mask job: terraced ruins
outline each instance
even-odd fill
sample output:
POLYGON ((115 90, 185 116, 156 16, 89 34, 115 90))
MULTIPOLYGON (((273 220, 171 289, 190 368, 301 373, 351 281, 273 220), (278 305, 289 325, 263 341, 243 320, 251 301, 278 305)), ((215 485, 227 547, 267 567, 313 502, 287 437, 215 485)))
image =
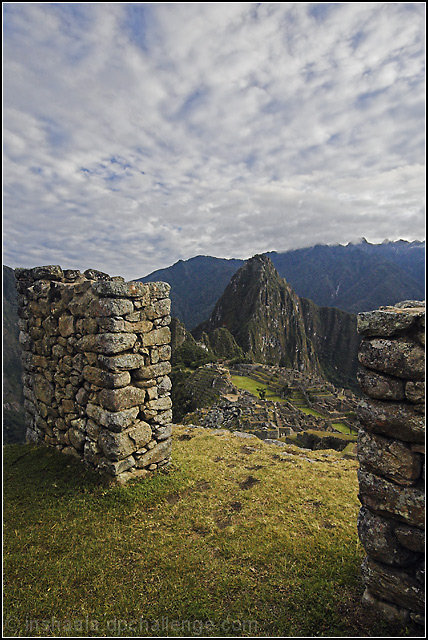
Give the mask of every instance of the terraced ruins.
POLYGON ((200 368, 188 378, 187 385, 188 390, 198 403, 198 408, 185 417, 184 422, 199 424, 206 427, 245 431, 256 435, 262 439, 284 440, 310 448, 337 448, 341 450, 355 441, 358 430, 355 411, 357 399, 349 390, 338 389, 320 377, 284 367, 255 364, 243 364, 231 366, 208 364, 200 368), (322 440, 327 438, 328 442, 323 445, 322 440))

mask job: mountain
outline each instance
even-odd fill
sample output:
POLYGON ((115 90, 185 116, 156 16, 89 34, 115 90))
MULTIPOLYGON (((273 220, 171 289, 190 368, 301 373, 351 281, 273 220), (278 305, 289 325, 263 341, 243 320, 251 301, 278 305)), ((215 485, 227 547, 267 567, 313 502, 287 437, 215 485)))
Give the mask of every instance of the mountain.
POLYGON ((424 288, 424 265, 425 243, 410 243, 405 241, 385 242, 380 245, 374 245, 363 240, 358 244, 338 245, 334 246, 322 245, 281 253, 272 252, 268 254, 280 274, 290 282, 298 295, 312 300, 318 305, 336 307, 352 313, 374 309, 382 305, 389 305, 405 299, 423 299, 425 295, 424 288))
POLYGON ((201 324, 193 333, 198 338, 204 332, 209 334, 220 328, 226 328, 232 335, 240 347, 256 362, 276 364, 301 370, 316 369, 317 365, 306 336, 302 311, 299 299, 289 285, 278 274, 269 258, 262 255, 256 255, 245 263, 232 278, 221 297, 216 304, 209 320, 201 324))
MULTIPOLYGON (((308 248, 284 252, 271 252, 267 254, 281 277, 285 278, 299 296, 308 298, 320 306, 335 307, 351 313, 356 313, 395 303, 405 299, 425 299, 424 281, 425 267, 425 242, 400 240, 396 242, 385 241, 381 244, 371 244, 363 239, 358 243, 345 245, 318 245, 308 248)), ((172 311, 190 330, 207 319, 232 276, 244 264, 243 260, 234 259, 228 260, 207 256, 198 256, 185 261, 180 261, 168 268, 156 271, 139 280, 154 281, 159 279, 171 283, 172 311)))
POLYGON ((231 278, 244 261, 236 259, 222 259, 200 255, 185 261, 180 260, 170 267, 155 271, 137 281, 150 282, 161 281, 168 282, 171 286, 171 296, 173 315, 180 319, 190 330, 208 317, 214 305, 223 292, 231 278))
POLYGON ((356 316, 337 309, 319 307, 309 300, 299 298, 288 283, 278 273, 268 256, 256 255, 245 263, 232 278, 207 321, 198 326, 192 333, 199 340, 205 333, 209 335, 220 328, 227 329, 247 356, 257 362, 294 368, 304 371, 322 374, 335 385, 356 387, 355 379, 359 339, 356 332, 356 316))
POLYGON ((19 335, 17 309, 17 294, 15 286, 15 278, 13 269, 3 265, 3 431, 4 441, 8 443, 23 441, 25 436, 22 382, 21 383, 22 368, 20 354, 19 335))

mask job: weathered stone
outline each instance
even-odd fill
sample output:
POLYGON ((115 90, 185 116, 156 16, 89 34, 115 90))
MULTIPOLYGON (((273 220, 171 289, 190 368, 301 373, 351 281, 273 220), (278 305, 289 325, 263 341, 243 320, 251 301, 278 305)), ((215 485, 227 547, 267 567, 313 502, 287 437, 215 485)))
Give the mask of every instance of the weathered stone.
POLYGON ((158 389, 159 395, 165 395, 165 394, 170 392, 172 388, 172 384, 170 379, 168 376, 164 376, 158 385, 158 389))
POLYGON ((92 299, 88 306, 87 313, 90 317, 109 316, 123 316, 134 311, 133 303, 129 300, 112 298, 102 298, 100 299, 92 299))
POLYGON ((408 610, 386 602, 377 598, 371 594, 368 588, 366 588, 362 597, 362 604, 368 607, 372 610, 377 610, 383 619, 387 620, 392 623, 403 625, 407 623, 409 619, 409 612, 408 610))
POLYGON ((363 392, 373 399, 396 400, 401 400, 405 398, 404 387, 404 381, 388 375, 376 373, 366 369, 360 368, 357 374, 357 379, 363 392))
POLYGON ((424 553, 425 547, 425 532, 420 529, 404 525, 400 525, 395 528, 395 534, 398 540, 402 546, 415 552, 424 553))
POLYGON ((169 315, 171 307, 171 302, 169 298, 165 298, 145 308, 145 315, 147 319, 152 320, 158 319, 163 317, 169 315))
POLYGON ((405 385, 405 395, 407 400, 413 403, 424 403, 425 399, 425 382, 419 381, 421 382, 416 382, 408 381, 405 385))
POLYGON ((85 435, 78 429, 74 428, 70 428, 67 433, 70 444, 77 450, 82 450, 84 445, 85 439, 85 435))
POLYGON ((45 266, 36 267, 30 270, 31 274, 30 273, 31 277, 34 281, 39 280, 55 280, 62 281, 64 276, 62 269, 59 265, 47 265, 45 266))
POLYGON ((105 356, 101 355, 97 358, 100 365, 112 371, 125 371, 138 369, 144 366, 144 358, 142 355, 134 353, 129 353, 113 356, 105 356))
POLYGON ((103 333, 105 334, 90 335, 84 336, 78 341, 77 346, 78 349, 83 352, 87 351, 110 355, 122 352, 132 348, 136 341, 136 337, 134 334, 124 333, 103 333))
POLYGON ((358 407, 359 417, 366 430, 377 433, 400 439, 404 441, 420 443, 424 442, 425 434, 425 423, 423 417, 417 413, 414 407, 394 402, 382 402, 374 400, 364 400, 359 403, 358 407))
POLYGON ((417 318, 420 314, 421 310, 413 314, 401 310, 397 308, 391 308, 387 310, 377 310, 359 313, 357 316, 357 329, 360 334, 364 336, 375 337, 387 337, 399 334, 408 329, 415 323, 417 318))
POLYGON ((98 462, 98 467, 100 471, 103 471, 110 475, 116 476, 131 468, 135 465, 135 460, 131 454, 130 456, 122 460, 118 461, 113 461, 106 458, 101 458, 98 462))
POLYGON ((424 527, 425 503, 425 497, 424 492, 421 488, 413 487, 399 486, 383 478, 381 478, 365 470, 360 468, 358 472, 359 485, 359 497, 362 505, 367 507, 371 511, 380 515, 386 515, 394 516, 399 520, 411 525, 421 528, 424 527))
POLYGON ((132 407, 121 411, 115 412, 108 411, 96 405, 90 403, 87 406, 87 415, 91 417, 103 426, 112 431, 118 432, 122 431, 131 425, 137 417, 139 412, 139 407, 132 407))
POLYGON ((420 477, 421 469, 421 459, 419 455, 411 451, 410 447, 400 441, 373 434, 368 433, 361 428, 358 435, 358 443, 357 454, 361 465, 371 472, 391 480, 400 485, 412 485, 420 477))
POLYGON ((124 322, 124 330, 127 331, 137 333, 146 333, 151 331, 153 327, 153 323, 146 320, 142 320, 134 322, 130 322, 126 320, 124 322))
POLYGON ((52 386, 46 379, 46 378, 40 375, 35 375, 34 380, 34 393, 37 399, 43 402, 48 405, 51 401, 54 394, 54 390, 52 386))
POLYGON ((111 279, 109 275, 106 273, 98 270, 92 269, 88 269, 84 271, 84 275, 90 280, 103 280, 101 281, 109 280, 111 279))
POLYGON ((166 362, 159 362, 158 364, 146 366, 140 368, 133 373, 133 378, 136 380, 145 380, 155 378, 169 374, 171 370, 171 366, 170 362, 164 361, 166 362))
POLYGON ((93 291, 101 297, 122 298, 143 298, 148 304, 149 298, 149 286, 145 283, 134 281, 127 282, 113 281, 107 281, 103 282, 97 282, 92 285, 93 291))
POLYGON ((150 292, 150 296, 158 299, 167 298, 169 297, 171 287, 168 283, 164 282, 150 282, 145 284, 148 286, 150 292))
POLYGON ((86 461, 94 466, 97 465, 99 459, 101 455, 101 450, 98 445, 96 441, 90 440, 92 441, 86 441, 84 445, 84 454, 83 452, 84 460, 86 461))
POLYGON ((379 564, 367 558, 363 561, 362 572, 364 582, 372 593, 382 599, 417 612, 424 612, 424 590, 421 585, 406 572, 399 569, 379 564))
POLYGON ((389 565, 400 566, 404 566, 418 559, 417 554, 402 546, 397 539, 394 533, 394 522, 374 514, 364 507, 360 509, 357 523, 359 536, 363 546, 367 553, 374 559, 389 565))
POLYGON ((156 399, 148 401, 146 404, 149 410, 153 410, 162 411, 169 409, 172 407, 172 402, 170 397, 168 396, 163 396, 163 397, 156 399))
POLYGON ((151 450, 139 457, 136 463, 136 468, 142 468, 147 467, 151 464, 156 463, 169 457, 171 452, 171 444, 170 440, 165 440, 155 445, 151 450))
POLYGON ((74 317, 71 315, 64 315, 59 318, 59 331, 62 337, 67 337, 73 334, 74 330, 74 317))
POLYGON ((156 429, 154 433, 155 437, 158 441, 164 440, 168 438, 172 435, 172 426, 173 425, 169 424, 168 425, 162 426, 156 429))
POLYGON ((142 447, 150 441, 152 436, 152 432, 150 426, 144 422, 139 422, 131 427, 127 430, 120 433, 114 433, 106 431, 102 432, 98 439, 98 443, 104 454, 108 459, 115 460, 123 459, 133 453, 138 449, 142 447))
POLYGON ((24 401, 29 439, 47 444, 83 460, 90 465, 122 479, 135 474, 142 477, 161 464, 166 468, 169 458, 155 459, 164 450, 157 445, 170 446, 170 429, 167 422, 171 417, 169 393, 170 383, 166 375, 170 370, 169 330, 166 326, 169 320, 168 284, 125 283, 123 278, 110 276, 95 270, 87 270, 83 276, 79 271, 69 270, 63 273, 59 267, 47 267, 18 271, 19 309, 23 367, 25 372, 24 401), (152 458, 145 468, 135 469, 134 452, 140 457, 150 452, 152 458), (139 369, 151 364, 154 368, 137 380, 139 369), (152 425, 138 419, 146 414, 145 409, 151 414, 152 425), (144 346, 144 336, 149 334, 148 345, 144 346), (151 429, 158 430, 155 439, 151 429), (164 380, 159 391, 156 386, 164 380), (153 319, 148 318, 146 308, 153 319))
POLYGON ((98 386, 111 389, 124 387, 130 384, 131 380, 131 377, 128 371, 120 372, 114 372, 108 371, 94 367, 86 366, 83 370, 83 377, 88 381, 98 386))
POLYGON ((145 397, 145 391, 146 390, 131 386, 125 387, 126 388, 108 390, 103 388, 99 395, 99 400, 102 407, 110 411, 116 412, 143 404, 145 397))
POLYGON ((424 351, 421 346, 406 338, 396 339, 374 338, 376 339, 367 339, 362 341, 358 355, 359 362, 369 369, 397 376, 404 379, 423 380, 425 371, 424 365, 425 361, 424 351))
POLYGON ((166 344, 170 342, 171 337, 171 333, 169 327, 163 327, 158 329, 155 329, 146 334, 142 335, 142 344, 145 348, 145 346, 150 346, 166 344))

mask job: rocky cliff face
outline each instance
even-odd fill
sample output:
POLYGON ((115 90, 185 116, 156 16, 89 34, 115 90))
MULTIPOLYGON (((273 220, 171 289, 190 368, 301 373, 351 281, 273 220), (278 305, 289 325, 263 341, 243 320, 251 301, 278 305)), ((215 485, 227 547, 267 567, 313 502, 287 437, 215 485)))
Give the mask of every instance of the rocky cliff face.
POLYGON ((268 256, 258 255, 246 262, 232 278, 222 297, 218 301, 209 320, 201 325, 193 332, 197 338, 205 332, 209 335, 220 327, 225 327, 233 336, 244 352, 258 362, 277 365, 324 374, 326 378, 341 386, 356 386, 357 351, 359 340, 356 330, 356 318, 351 314, 333 308, 319 307, 311 301, 299 298, 288 283, 280 277, 268 256))
POLYGON ((360 341, 357 331, 356 315, 331 307, 320 307, 309 300, 300 297, 306 333, 312 344, 322 371, 329 381, 336 385, 358 390, 356 377, 357 365, 357 354, 360 341))
POLYGON ((244 352, 258 362, 290 367, 302 370, 316 370, 318 366, 317 359, 306 336, 301 302, 290 286, 278 274, 269 258, 262 255, 256 255, 245 263, 243 267, 234 275, 215 307, 209 320, 198 327, 194 332, 197 337, 204 331, 209 334, 219 327, 228 329, 244 352))

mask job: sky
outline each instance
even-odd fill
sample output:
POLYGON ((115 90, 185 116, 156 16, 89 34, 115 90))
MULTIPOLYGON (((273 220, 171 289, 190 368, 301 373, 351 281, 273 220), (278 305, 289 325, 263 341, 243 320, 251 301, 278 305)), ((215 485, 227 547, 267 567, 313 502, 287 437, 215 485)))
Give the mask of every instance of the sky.
POLYGON ((18 3, 3 4, 3 262, 11 267, 59 264, 64 268, 95 268, 130 280, 199 254, 241 258, 272 250, 283 251, 324 243, 346 243, 364 237, 371 241, 424 239, 425 155, 425 3, 386 3, 18 3))

